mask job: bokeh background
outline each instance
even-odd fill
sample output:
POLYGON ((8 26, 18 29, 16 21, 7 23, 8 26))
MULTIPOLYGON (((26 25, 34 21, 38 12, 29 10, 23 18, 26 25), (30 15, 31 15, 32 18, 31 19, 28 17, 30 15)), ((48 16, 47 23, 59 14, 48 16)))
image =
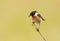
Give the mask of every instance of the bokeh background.
POLYGON ((41 23, 40 30, 42 34, 46 39, 48 41, 60 41, 60 0, 0 0, 0 41, 44 41, 36 30, 32 27, 32 23, 30 22, 32 22, 31 17, 28 17, 29 13, 34 10, 36 10, 47 20, 45 22, 41 23))

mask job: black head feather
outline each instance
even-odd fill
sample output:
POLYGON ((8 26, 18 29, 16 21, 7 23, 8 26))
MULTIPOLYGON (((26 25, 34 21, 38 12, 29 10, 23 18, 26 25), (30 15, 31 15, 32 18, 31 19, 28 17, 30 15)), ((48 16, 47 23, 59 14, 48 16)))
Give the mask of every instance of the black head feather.
POLYGON ((30 14, 30 16, 34 16, 36 12, 37 11, 32 11, 30 14))

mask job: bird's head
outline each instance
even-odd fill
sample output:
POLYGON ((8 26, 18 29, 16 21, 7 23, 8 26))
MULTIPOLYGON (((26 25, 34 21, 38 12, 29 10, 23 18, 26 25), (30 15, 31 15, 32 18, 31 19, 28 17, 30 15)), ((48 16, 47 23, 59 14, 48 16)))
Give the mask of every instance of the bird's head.
POLYGON ((32 11, 29 16, 34 16, 37 11, 32 11))

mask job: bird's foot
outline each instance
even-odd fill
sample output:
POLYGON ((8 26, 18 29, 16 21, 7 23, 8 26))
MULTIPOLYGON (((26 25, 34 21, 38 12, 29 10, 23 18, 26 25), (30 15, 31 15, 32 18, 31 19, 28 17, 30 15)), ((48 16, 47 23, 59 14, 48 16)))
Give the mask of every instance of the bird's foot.
POLYGON ((38 27, 37 29, 36 29, 38 33, 39 31, 38 27))

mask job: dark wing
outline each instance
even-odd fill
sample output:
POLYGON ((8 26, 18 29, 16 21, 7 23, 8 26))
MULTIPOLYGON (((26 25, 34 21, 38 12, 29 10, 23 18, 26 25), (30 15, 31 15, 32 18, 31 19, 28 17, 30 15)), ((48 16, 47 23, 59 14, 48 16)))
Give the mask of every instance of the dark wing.
POLYGON ((46 20, 44 19, 43 18, 40 14, 36 15, 38 16, 44 21, 46 20))

